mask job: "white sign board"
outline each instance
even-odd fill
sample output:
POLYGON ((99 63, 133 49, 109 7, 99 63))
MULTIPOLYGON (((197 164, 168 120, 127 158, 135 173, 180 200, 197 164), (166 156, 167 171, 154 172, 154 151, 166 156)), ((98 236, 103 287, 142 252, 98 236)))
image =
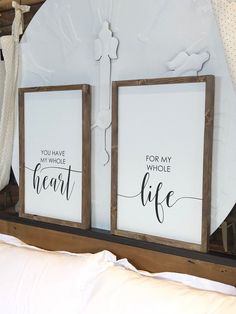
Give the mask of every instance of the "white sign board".
POLYGON ((112 192, 113 232, 117 234, 162 243, 199 250, 206 250, 209 225, 210 195, 211 161, 213 102, 213 79, 211 75, 197 78, 185 78, 113 82, 113 157, 112 192))
POLYGON ((21 163, 21 179, 20 183, 21 191, 20 197, 21 201, 21 209, 20 213, 24 217, 50 222, 54 222, 71 226, 88 227, 89 223, 89 217, 90 187, 88 183, 90 174, 90 112, 89 89, 88 85, 74 85, 68 86, 31 88, 20 89, 20 123, 21 163), (86 139, 86 146, 82 143, 86 139))

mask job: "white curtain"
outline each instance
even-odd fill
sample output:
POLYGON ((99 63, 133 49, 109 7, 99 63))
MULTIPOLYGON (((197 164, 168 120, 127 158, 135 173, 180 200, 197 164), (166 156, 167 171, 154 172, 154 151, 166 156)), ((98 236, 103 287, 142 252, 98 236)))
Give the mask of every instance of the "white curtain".
POLYGON ((214 11, 216 16, 224 47, 225 53, 231 74, 235 89, 236 91, 236 0, 211 0, 214 11))
MULTIPOLYGON (((28 6, 20 5, 13 0, 12 5, 15 9, 15 18, 12 27, 12 35, 4 36, 0 38, 0 41, 4 58, 5 72, 1 65, 0 79, 5 76, 3 92, 2 102, 0 106, 1 110, 0 121, 0 192, 9 182, 12 157, 14 133, 15 117, 15 101, 17 90, 17 81, 19 57, 18 48, 19 50, 19 37, 23 30, 23 13, 29 11, 30 7, 28 6)), ((1 87, 0 92, 1 94, 1 87)))
MULTIPOLYGON (((5 74, 5 66, 4 61, 0 60, 0 120, 1 118, 1 114, 3 99, 4 90, 5 74)), ((0 47, 1 49, 1 45, 0 47)))

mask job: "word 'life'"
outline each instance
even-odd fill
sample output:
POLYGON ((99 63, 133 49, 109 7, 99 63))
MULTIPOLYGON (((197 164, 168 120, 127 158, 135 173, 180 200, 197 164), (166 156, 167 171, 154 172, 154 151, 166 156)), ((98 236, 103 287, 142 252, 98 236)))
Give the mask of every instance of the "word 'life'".
POLYGON ((149 203, 154 201, 155 211, 157 219, 159 223, 163 223, 164 221, 164 206, 166 206, 169 208, 173 206, 175 204, 170 204, 170 200, 173 195, 174 195, 174 191, 170 191, 166 194, 164 198, 160 198, 160 192, 163 186, 163 182, 159 182, 155 188, 154 186, 154 190, 153 192, 152 187, 153 186, 149 185, 150 174, 148 171, 144 176, 141 187, 141 202, 144 207, 149 203))

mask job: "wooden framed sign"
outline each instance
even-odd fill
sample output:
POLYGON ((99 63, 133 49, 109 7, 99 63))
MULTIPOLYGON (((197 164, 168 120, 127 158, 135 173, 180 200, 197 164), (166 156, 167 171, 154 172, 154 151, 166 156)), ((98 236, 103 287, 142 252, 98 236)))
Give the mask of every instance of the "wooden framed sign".
POLYGON ((25 88, 19 89, 19 116, 20 150, 20 216, 36 220, 83 228, 88 228, 90 224, 90 109, 90 85, 72 85, 70 86, 56 86, 25 88))
POLYGON ((209 232, 211 197, 211 175, 213 126, 214 76, 170 78, 113 82, 113 91, 112 100, 113 104, 112 145, 112 170, 111 211, 112 233, 119 235, 179 247, 201 251, 207 251, 209 232))

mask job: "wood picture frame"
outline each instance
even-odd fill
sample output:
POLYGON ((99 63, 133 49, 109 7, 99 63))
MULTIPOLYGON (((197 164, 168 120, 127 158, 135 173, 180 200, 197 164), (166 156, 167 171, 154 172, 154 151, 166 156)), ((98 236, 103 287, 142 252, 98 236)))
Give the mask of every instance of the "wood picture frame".
POLYGON ((139 80, 119 81, 113 82, 112 91, 112 163, 111 186, 111 232, 116 235, 188 249, 205 252, 208 250, 208 243, 210 223, 211 191, 212 148, 213 138, 214 92, 214 76, 208 76, 167 78, 139 80))
POLYGON ((19 88, 19 126, 20 158, 19 215, 30 219, 85 229, 90 228, 91 206, 91 136, 90 132, 91 120, 91 93, 89 85, 53 86, 19 88))

